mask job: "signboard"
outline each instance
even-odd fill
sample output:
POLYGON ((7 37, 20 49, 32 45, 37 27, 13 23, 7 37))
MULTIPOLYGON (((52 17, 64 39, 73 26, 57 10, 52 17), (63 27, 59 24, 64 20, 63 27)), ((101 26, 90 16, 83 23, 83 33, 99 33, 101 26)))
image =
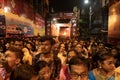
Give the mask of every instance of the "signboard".
POLYGON ((11 12, 12 13, 16 14, 20 16, 23 16, 32 20, 34 20, 34 15, 33 6, 29 4, 30 3, 26 0, 4 0, 4 4, 6 4, 3 6, 6 6, 10 8, 11 12))
POLYGON ((120 42, 120 1, 117 3, 112 5, 109 9, 109 15, 108 28, 108 37, 109 43, 116 44, 118 42, 120 42))
POLYGON ((39 33, 40 36, 44 36, 45 34, 45 21, 40 15, 36 14, 35 19, 34 34, 34 35, 38 35, 39 33))
POLYGON ((53 15, 55 16, 53 17, 60 18, 68 18, 66 19, 76 18, 76 15, 73 13, 57 13, 53 15))
POLYGON ((33 37, 34 35, 33 21, 32 21, 29 19, 22 17, 19 16, 15 14, 10 13, 6 13, 5 15, 6 17, 6 38, 17 37, 33 37))
POLYGON ((0 0, 0 8, 4 8, 4 0, 0 0))

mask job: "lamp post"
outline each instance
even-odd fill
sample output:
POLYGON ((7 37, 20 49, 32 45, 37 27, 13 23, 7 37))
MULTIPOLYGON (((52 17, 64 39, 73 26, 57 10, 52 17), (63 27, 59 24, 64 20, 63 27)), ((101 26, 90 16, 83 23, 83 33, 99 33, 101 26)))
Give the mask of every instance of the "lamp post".
POLYGON ((84 0, 84 4, 90 4, 89 9, 89 27, 91 30, 91 25, 92 13, 92 8, 89 0, 84 0))
POLYGON ((4 24, 5 26, 5 38, 7 34, 6 33, 6 27, 7 15, 6 14, 10 12, 11 12, 11 8, 7 6, 5 6, 3 10, 3 12, 5 20, 4 24))
POLYGON ((92 8, 90 4, 89 11, 89 27, 91 30, 91 26, 92 14, 92 8))

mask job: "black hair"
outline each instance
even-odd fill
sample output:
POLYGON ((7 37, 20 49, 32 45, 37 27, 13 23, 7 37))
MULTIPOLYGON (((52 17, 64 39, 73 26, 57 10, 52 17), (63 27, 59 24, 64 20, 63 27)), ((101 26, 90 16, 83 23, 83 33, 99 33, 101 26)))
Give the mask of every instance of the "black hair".
POLYGON ((71 72, 71 65, 83 65, 87 67, 89 71, 89 65, 90 67, 89 60, 88 59, 77 57, 73 57, 69 62, 69 68, 71 72))
POLYGON ((22 61, 24 54, 22 50, 15 47, 10 47, 10 49, 9 47, 7 51, 10 51, 15 53, 16 57, 20 59, 21 63, 24 63, 22 61))
POLYGON ((97 61, 103 62, 105 60, 111 57, 114 57, 114 55, 110 53, 112 52, 109 50, 104 50, 106 51, 101 51, 97 52, 97 56, 95 57, 97 57, 97 61))
POLYGON ((39 61, 37 62, 33 65, 33 67, 34 69, 37 74, 38 74, 39 71, 45 67, 48 66, 48 63, 44 61, 39 61))
POLYGON ((98 45, 103 44, 105 47, 105 43, 103 42, 98 42, 98 45))
POLYGON ((78 43, 74 46, 76 47, 77 45, 81 45, 82 49, 84 46, 82 44, 78 43))
POLYGON ((69 50, 68 50, 67 54, 68 56, 69 52, 74 51, 77 56, 77 53, 75 49, 71 49, 69 50))
POLYGON ((22 42, 22 45, 24 45, 24 40, 19 38, 15 38, 14 41, 14 45, 16 41, 21 42, 22 42))
POLYGON ((68 51, 67 54, 67 64, 69 61, 68 60, 68 56, 70 52, 74 51, 74 52, 77 56, 78 54, 76 51, 77 50, 72 49, 68 51))
POLYGON ((42 37, 41 37, 40 41, 43 42, 48 40, 49 42, 50 40, 51 45, 54 45, 55 43, 55 41, 52 37, 48 36, 44 36, 42 37))
POLYGON ((23 41, 23 39, 17 38, 15 38, 14 41, 23 41))
POLYGON ((31 80, 32 77, 36 75, 36 73, 35 73, 33 68, 31 68, 33 67, 27 64, 22 64, 24 65, 21 65, 11 72, 10 80, 31 80))
MULTIPOLYGON (((30 42, 27 41, 26 44, 30 44, 31 48, 32 46, 32 51, 35 51, 36 50, 35 45, 34 43, 30 42)), ((25 47, 27 47, 26 45, 25 47)), ((28 49, 29 51, 29 48, 28 49)))
POLYGON ((93 43, 91 46, 92 47, 96 47, 96 49, 98 45, 94 42, 93 43))

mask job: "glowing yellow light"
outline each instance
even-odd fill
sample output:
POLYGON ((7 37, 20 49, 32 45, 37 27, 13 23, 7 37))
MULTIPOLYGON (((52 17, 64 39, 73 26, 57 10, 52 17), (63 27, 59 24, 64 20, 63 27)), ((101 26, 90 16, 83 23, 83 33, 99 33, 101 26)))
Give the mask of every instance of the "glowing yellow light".
POLYGON ((56 18, 53 18, 53 21, 56 21, 56 18))
POLYGON ((10 7, 4 7, 4 12, 7 13, 5 12, 10 12, 11 8, 10 10, 10 7))
POLYGON ((116 11, 113 7, 112 11, 113 15, 116 14, 116 11))
POLYGON ((64 36, 68 34, 66 33, 65 31, 63 34, 64 36))

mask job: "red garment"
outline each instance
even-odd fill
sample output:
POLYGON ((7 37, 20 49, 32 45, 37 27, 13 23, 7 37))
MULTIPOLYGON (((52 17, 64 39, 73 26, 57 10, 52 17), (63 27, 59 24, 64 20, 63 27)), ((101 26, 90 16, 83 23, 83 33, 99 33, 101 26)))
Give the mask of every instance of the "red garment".
POLYGON ((60 72, 60 80, 71 80, 71 79, 68 67, 67 65, 63 65, 60 72))
POLYGON ((9 80, 10 78, 11 73, 7 73, 5 77, 5 80, 9 80))
POLYGON ((7 73, 5 69, 6 68, 0 68, 0 76, 5 80, 6 73, 7 73))
POLYGON ((9 80, 10 76, 11 73, 7 73, 5 69, 6 68, 0 68, 0 75, 3 79, 4 80, 9 80))

